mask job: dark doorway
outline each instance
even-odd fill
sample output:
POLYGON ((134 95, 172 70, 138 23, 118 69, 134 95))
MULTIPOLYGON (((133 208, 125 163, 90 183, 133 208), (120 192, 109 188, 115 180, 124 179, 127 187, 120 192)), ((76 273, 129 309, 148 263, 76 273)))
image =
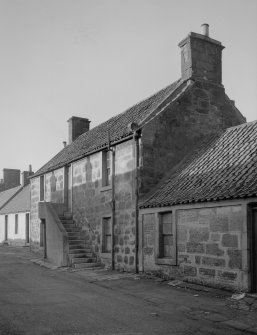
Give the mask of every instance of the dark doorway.
POLYGON ((45 219, 41 219, 40 228, 40 246, 43 250, 44 258, 47 258, 46 240, 46 223, 45 219))
POLYGON ((8 215, 5 215, 5 241, 9 240, 8 239, 8 215))
POLYGON ((250 232, 251 248, 250 266, 251 268, 251 291, 253 292, 257 292, 257 206, 252 206, 251 209, 251 216, 250 214, 251 220, 251 226, 249 232, 250 232))
POLYGON ((29 237, 30 223, 30 214, 28 213, 26 213, 26 243, 29 243, 29 237))

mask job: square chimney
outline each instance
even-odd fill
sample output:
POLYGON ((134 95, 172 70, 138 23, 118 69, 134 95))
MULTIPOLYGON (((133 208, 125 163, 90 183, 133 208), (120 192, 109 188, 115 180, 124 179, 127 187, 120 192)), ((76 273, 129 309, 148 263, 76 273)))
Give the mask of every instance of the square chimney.
POLYGON ((90 127, 90 121, 86 118, 72 116, 67 122, 68 122, 69 126, 69 131, 68 129, 69 135, 68 143, 70 144, 79 136, 84 133, 88 131, 90 127))
POLYGON ((220 42, 213 39, 209 37, 209 24, 203 24, 202 26, 203 30, 202 34, 192 32, 183 40, 178 44, 181 49, 181 63, 182 79, 196 79, 205 80, 221 85, 222 83, 222 51, 224 48, 220 42))

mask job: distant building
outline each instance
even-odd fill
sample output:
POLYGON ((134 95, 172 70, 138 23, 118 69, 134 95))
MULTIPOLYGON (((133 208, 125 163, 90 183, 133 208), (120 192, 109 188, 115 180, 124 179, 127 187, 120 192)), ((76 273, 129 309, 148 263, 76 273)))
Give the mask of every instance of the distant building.
POLYGON ((0 180, 0 192, 13 188, 20 185, 20 170, 16 169, 10 169, 4 168, 3 171, 3 178, 4 179, 0 180))
POLYGON ((139 201, 155 188, 161 180, 204 140, 207 141, 223 132, 227 128, 244 123, 245 119, 226 94, 222 82, 222 43, 209 37, 207 25, 204 25, 204 34, 190 33, 179 45, 181 49, 181 78, 148 98, 140 102, 118 115, 90 130, 90 122, 87 118, 72 117, 69 121, 69 143, 37 172, 31 179, 31 248, 58 265, 69 265, 77 267, 90 267, 100 263, 113 268, 128 271, 138 271, 140 267, 140 240, 139 201))
POLYGON ((30 171, 24 171, 22 174, 22 185, 9 189, 0 193, 0 243, 23 246, 29 244, 30 232, 30 187, 29 178, 33 173, 30 168, 30 171))

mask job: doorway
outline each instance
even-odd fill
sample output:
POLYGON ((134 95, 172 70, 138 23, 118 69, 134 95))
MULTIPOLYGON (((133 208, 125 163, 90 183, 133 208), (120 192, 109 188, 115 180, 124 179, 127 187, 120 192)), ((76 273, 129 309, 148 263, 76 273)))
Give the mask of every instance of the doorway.
POLYGON ((29 243, 29 237, 30 223, 29 225, 30 221, 30 214, 28 213, 26 213, 26 230, 25 234, 26 234, 25 240, 26 238, 26 243, 29 243))
POLYGON ((257 207, 256 205, 251 207, 251 216, 250 214, 251 221, 250 219, 251 225, 249 231, 250 235, 250 239, 251 249, 250 247, 251 253, 250 258, 251 278, 251 292, 257 293, 257 207))
POLYGON ((8 215, 5 215, 5 241, 9 240, 8 239, 8 215))

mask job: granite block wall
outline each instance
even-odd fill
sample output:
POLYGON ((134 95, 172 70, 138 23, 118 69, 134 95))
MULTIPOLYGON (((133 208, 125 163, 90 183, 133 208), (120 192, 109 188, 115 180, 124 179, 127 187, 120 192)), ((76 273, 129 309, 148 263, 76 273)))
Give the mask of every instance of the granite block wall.
MULTIPOLYGON (((112 191, 111 187, 102 187, 102 153, 98 152, 89 156, 83 160, 73 163, 72 169, 73 173, 72 204, 74 221, 82 230, 82 236, 90 247, 100 261, 108 267, 111 263, 111 254, 102 253, 102 222, 104 217, 112 217, 112 191)), ((134 252, 135 236, 134 238, 135 228, 134 198, 133 183, 134 170, 133 161, 133 141, 131 140, 115 146, 115 209, 114 246, 115 255, 114 260, 116 269, 134 270, 135 257, 134 252)))

